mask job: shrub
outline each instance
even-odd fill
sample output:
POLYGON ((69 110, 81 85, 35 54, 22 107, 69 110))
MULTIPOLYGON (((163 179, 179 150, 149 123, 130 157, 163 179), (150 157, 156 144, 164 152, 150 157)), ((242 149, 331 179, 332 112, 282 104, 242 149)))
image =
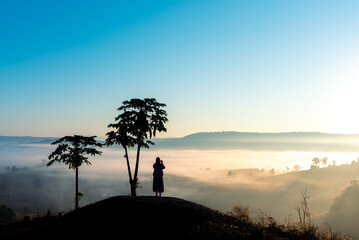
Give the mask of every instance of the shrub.
POLYGON ((7 223, 10 222, 14 221, 16 216, 15 212, 10 208, 5 205, 1 205, 0 208, 0 221, 7 223))

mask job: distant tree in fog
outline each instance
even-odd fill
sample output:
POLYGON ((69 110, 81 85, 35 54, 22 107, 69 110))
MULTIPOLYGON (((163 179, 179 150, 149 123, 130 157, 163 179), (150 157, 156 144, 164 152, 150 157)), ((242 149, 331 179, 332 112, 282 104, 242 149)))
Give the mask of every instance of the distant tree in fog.
POLYGON ((165 124, 168 120, 166 111, 162 109, 167 105, 158 102, 153 98, 146 98, 144 99, 132 99, 129 101, 124 101, 121 107, 117 108, 120 113, 115 119, 116 122, 108 125, 108 128, 114 128, 115 130, 107 133, 106 145, 110 146, 114 144, 118 144, 124 148, 129 180, 131 192, 131 196, 136 196, 136 190, 138 186, 138 174, 140 154, 141 148, 148 148, 155 143, 149 140, 150 139, 156 136, 156 132, 166 132, 165 124), (131 170, 128 153, 128 148, 135 147, 137 144, 137 152, 135 169, 133 177, 131 170))
POLYGON ((300 171, 302 167, 298 165, 296 165, 293 167, 295 172, 300 171))
POLYGON ((85 157, 85 155, 89 155, 93 156, 97 155, 101 155, 102 152, 96 149, 96 147, 102 147, 102 144, 97 142, 95 139, 96 136, 87 137, 80 135, 76 135, 72 136, 67 136, 63 137, 52 143, 52 145, 59 144, 56 149, 48 157, 49 161, 46 166, 50 166, 56 162, 60 162, 64 163, 69 166, 69 169, 75 169, 75 209, 78 209, 79 205, 78 206, 79 198, 83 195, 78 190, 78 169, 84 162, 88 165, 92 164, 88 161, 88 157, 85 157))
POLYGON ((322 166, 325 167, 328 161, 328 158, 324 157, 325 158, 321 159, 322 166))
POLYGON ((313 158, 312 161, 312 167, 318 167, 319 163, 320 163, 320 159, 316 157, 317 158, 313 158))

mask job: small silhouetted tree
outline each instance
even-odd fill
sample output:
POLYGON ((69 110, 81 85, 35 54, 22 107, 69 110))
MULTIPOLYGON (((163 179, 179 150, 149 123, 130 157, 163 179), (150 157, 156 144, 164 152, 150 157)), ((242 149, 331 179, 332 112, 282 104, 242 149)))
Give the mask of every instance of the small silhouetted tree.
POLYGON ((311 169, 317 168, 320 166, 318 166, 320 162, 320 160, 317 156, 316 158, 313 158, 312 161, 311 169))
POLYGON ((326 167, 328 160, 327 156, 326 158, 325 156, 322 160, 321 158, 321 163, 323 167, 326 167))
POLYGON ((166 132, 165 124, 168 120, 166 111, 163 109, 166 105, 162 103, 158 103, 155 98, 146 98, 144 99, 132 99, 129 101, 124 101, 121 107, 117 109, 120 113, 115 119, 116 122, 108 125, 108 128, 114 128, 115 130, 107 133, 106 145, 110 146, 114 144, 118 144, 124 148, 129 180, 131 192, 131 196, 136 196, 136 189, 138 186, 138 174, 140 154, 141 148, 148 148, 155 143, 149 140, 150 139, 156 136, 156 132, 166 132), (132 173, 128 153, 128 148, 134 147, 137 146, 137 151, 135 168, 133 176, 132 173))
POLYGON ((79 205, 79 198, 84 195, 78 191, 78 168, 85 162, 89 166, 91 163, 85 155, 89 155, 93 156, 97 155, 101 155, 102 152, 96 149, 96 147, 102 147, 102 143, 99 143, 95 140, 96 136, 92 136, 88 137, 80 135, 76 135, 72 136, 67 136, 63 137, 52 143, 52 145, 59 144, 55 150, 48 157, 49 161, 46 166, 50 166, 56 162, 61 162, 69 166, 69 169, 75 169, 75 209, 78 209, 79 205))
POLYGON ((301 170, 303 168, 301 167, 302 166, 296 165, 293 167, 295 172, 297 172, 301 170))
POLYGON ((3 204, 0 207, 0 223, 3 222, 7 223, 15 220, 16 215, 14 211, 10 208, 3 204))

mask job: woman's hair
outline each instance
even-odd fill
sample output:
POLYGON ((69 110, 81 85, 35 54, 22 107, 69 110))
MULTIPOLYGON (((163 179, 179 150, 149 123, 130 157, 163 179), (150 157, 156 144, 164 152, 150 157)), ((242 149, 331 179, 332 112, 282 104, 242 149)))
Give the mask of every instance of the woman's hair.
POLYGON ((160 165, 161 163, 160 162, 160 158, 158 157, 156 157, 156 162, 155 163, 156 165, 160 165))

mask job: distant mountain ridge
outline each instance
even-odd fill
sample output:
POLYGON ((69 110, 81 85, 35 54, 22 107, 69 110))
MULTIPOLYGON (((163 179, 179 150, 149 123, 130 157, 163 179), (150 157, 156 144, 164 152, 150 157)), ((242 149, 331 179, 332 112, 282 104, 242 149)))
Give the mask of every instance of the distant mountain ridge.
POLYGON ((251 137, 255 136, 268 137, 279 137, 283 136, 300 137, 322 137, 326 136, 326 137, 330 136, 335 137, 358 137, 359 139, 359 134, 344 134, 334 133, 312 132, 276 132, 278 133, 272 132, 249 132, 227 131, 220 131, 218 132, 200 132, 191 134, 184 137, 182 138, 189 138, 201 136, 201 137, 210 136, 217 136, 238 137, 251 137))
POLYGON ((0 145, 1 143, 12 144, 49 144, 56 140, 58 138, 52 137, 41 137, 23 136, 0 136, 0 145))
MULTIPOLYGON (((156 145, 150 148, 159 149, 186 149, 209 150, 228 150, 232 149, 239 150, 255 150, 278 151, 309 151, 344 152, 355 152, 359 150, 359 134, 336 134, 316 132, 292 132, 272 133, 223 131, 224 132, 202 132, 191 134, 181 138, 153 138, 156 145)), ((0 136, 0 144, 50 144, 58 138, 53 137, 36 137, 26 136, 22 137, 14 136, 0 136)))
POLYGON ((223 132, 201 132, 188 135, 182 138, 171 138, 155 139, 156 147, 161 148, 186 149, 200 149, 207 150, 211 149, 216 150, 228 150, 232 149, 243 150, 256 150, 279 151, 318 151, 341 152, 356 152, 359 148, 359 134, 336 134, 316 132, 294 132, 272 133, 248 132, 243 132, 225 131, 223 132))

